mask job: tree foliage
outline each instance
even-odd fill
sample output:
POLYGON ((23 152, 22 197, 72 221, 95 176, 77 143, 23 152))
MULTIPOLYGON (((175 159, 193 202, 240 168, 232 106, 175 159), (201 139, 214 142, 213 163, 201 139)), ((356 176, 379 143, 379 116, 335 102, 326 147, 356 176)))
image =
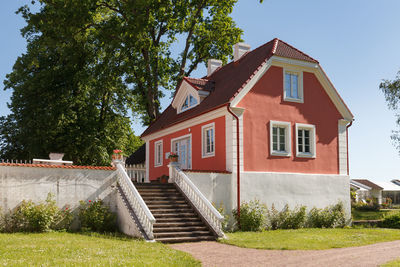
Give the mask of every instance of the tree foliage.
MULTIPOLYGON (((394 80, 385 80, 380 84, 380 88, 384 94, 386 101, 388 105, 389 109, 394 110, 396 113, 396 123, 400 128, 400 70, 394 80)), ((391 137, 400 153, 400 130, 396 130, 395 132, 394 130, 391 137)))
POLYGON ((26 52, 17 59, 12 72, 5 79, 5 89, 13 89, 10 107, 12 114, 0 119, 0 155, 19 158, 44 157, 51 151, 64 151, 68 158, 80 164, 106 164, 112 149, 116 147, 131 151, 134 143, 139 144, 129 126, 129 110, 147 126, 160 115, 160 98, 164 96, 162 88, 168 90, 174 89, 183 76, 188 76, 201 64, 205 64, 209 58, 217 58, 225 62, 231 57, 233 44, 241 41, 242 30, 237 27, 230 15, 237 0, 84 0, 40 0, 31 2, 40 9, 35 13, 26 5, 18 11, 28 23, 21 31, 28 43, 26 52))

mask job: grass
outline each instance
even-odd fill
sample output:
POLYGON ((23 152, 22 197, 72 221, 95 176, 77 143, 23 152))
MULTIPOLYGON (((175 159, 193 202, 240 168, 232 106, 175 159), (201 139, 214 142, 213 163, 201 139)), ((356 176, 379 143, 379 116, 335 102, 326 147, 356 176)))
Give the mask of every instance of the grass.
POLYGON ((400 212, 399 210, 392 210, 388 209, 377 211, 360 211, 353 209, 352 210, 352 216, 353 220, 374 220, 383 219, 384 216, 389 214, 394 213, 400 212))
POLYGON ((200 262, 196 260, 186 253, 174 250, 160 243, 148 243, 144 241, 134 239, 96 234, 81 235, 83 234, 61 233, 56 232, 52 233, 32 234, 15 233, 17 234, 0 234, 0 266, 110 266, 200 266, 200 262))
POLYGON ((381 265, 381 267, 396 267, 400 266, 400 259, 396 259, 398 260, 391 261, 385 264, 381 265))
POLYGON ((372 228, 356 229, 352 228, 346 229, 309 229, 287 230, 280 230, 260 232, 245 232, 227 233, 228 239, 219 240, 222 243, 248 248, 265 249, 290 250, 317 250, 346 247, 361 246, 380 242, 400 240, 400 230, 394 229, 386 229, 372 228))

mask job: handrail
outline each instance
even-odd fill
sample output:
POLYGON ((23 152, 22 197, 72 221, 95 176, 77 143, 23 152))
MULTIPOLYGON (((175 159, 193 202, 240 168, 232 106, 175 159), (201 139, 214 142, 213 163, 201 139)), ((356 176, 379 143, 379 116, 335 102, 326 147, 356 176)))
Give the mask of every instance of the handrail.
POLYGON ((170 166, 172 169, 173 181, 181 190, 185 195, 192 203, 195 207, 200 213, 214 231, 219 237, 224 237, 222 226, 222 222, 224 218, 210 202, 193 183, 186 175, 185 173, 180 170, 177 166, 170 166))
POLYGON ((153 226, 156 220, 139 193, 127 174, 124 167, 121 162, 115 161, 117 169, 118 174, 118 182, 132 208, 148 238, 152 240, 154 239, 153 232, 153 226))

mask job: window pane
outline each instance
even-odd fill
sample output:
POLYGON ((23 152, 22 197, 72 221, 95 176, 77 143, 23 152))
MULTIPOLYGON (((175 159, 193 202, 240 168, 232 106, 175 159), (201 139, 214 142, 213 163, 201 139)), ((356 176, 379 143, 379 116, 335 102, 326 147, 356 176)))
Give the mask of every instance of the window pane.
POLYGON ((285 128, 279 128, 279 149, 280 151, 284 151, 286 150, 285 145, 285 128))
POLYGON ((305 151, 306 153, 310 153, 310 146, 309 145, 305 145, 305 151))
POLYGON ((190 106, 193 106, 197 104, 197 100, 191 95, 190 96, 190 106))
POLYGON ((286 97, 292 97, 291 92, 291 75, 289 73, 285 73, 285 85, 286 97))
POLYGON ((299 152, 303 152, 303 132, 302 130, 298 130, 298 150, 299 152))
POLYGON ((210 129, 211 141, 210 147, 211 145, 210 150, 210 152, 214 152, 214 131, 213 133, 214 129, 210 129))
POLYGON ((292 97, 295 98, 299 98, 298 93, 298 75, 294 74, 290 75, 292 76, 292 90, 293 94, 292 97))

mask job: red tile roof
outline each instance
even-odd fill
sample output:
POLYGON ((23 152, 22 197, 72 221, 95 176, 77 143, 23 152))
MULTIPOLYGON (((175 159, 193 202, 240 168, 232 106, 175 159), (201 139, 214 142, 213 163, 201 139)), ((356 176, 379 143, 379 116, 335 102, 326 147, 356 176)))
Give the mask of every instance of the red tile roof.
POLYGON ((0 166, 4 166, 21 167, 30 167, 49 168, 56 168, 75 169, 82 169, 101 170, 108 170, 113 171, 117 169, 113 167, 101 166, 80 166, 72 165, 68 166, 64 165, 56 165, 36 164, 32 164, 12 163, 0 163, 0 166))
POLYGON ((275 38, 267 43, 243 55, 238 61, 230 63, 216 70, 209 76, 198 79, 186 77, 185 79, 199 89, 214 87, 206 98, 197 106, 187 111, 177 114, 176 110, 171 105, 161 114, 159 118, 150 125, 143 133, 142 137, 156 132, 169 127, 173 125, 226 105, 233 99, 270 57, 274 55, 311 62, 318 63, 318 61, 314 59, 279 39, 275 38))

